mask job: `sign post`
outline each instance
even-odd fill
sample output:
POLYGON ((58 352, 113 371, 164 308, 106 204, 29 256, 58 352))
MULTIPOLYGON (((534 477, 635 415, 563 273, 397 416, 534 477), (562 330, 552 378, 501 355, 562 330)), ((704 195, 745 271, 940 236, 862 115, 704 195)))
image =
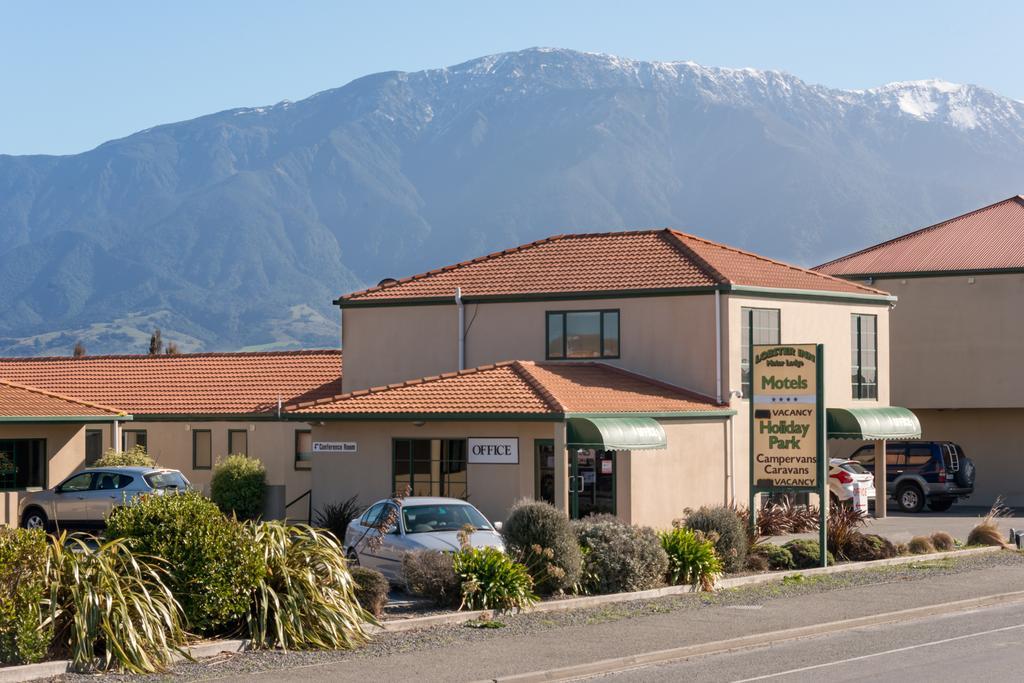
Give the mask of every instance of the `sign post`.
POLYGON ((751 345, 751 350, 750 500, 751 524, 756 524, 755 498, 758 493, 813 492, 819 494, 820 521, 819 540, 821 566, 827 563, 828 461, 825 450, 826 427, 823 389, 824 347, 819 344, 786 344, 751 345))

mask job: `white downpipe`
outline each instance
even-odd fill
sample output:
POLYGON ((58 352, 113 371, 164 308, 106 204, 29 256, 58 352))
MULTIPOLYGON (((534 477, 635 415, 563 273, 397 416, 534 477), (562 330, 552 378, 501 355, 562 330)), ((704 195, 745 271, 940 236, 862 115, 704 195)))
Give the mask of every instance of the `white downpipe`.
POLYGON ((722 403, 722 363, 721 342, 722 338, 720 296, 720 291, 716 288, 714 297, 715 313, 715 329, 716 373, 716 397, 718 405, 722 403))
POLYGON ((728 433, 727 437, 728 441, 727 447, 729 463, 729 471, 728 475, 730 484, 730 504, 736 504, 735 464, 733 422, 733 416, 728 417, 728 433))
POLYGON ((461 287, 457 287, 455 291, 455 301, 458 311, 458 370, 461 371, 465 369, 465 311, 461 293, 461 287))

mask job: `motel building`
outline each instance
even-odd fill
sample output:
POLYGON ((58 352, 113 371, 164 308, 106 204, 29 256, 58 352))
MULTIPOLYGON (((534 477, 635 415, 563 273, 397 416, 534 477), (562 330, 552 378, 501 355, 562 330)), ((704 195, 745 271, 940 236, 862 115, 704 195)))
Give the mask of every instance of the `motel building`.
POLYGON ((307 424, 290 419, 286 412, 292 405, 338 394, 343 362, 340 350, 309 350, 305 351, 25 358, 0 358, 0 524, 16 524, 19 493, 51 487, 99 458, 106 449, 144 446, 160 466, 181 470, 193 485, 208 493, 213 467, 218 457, 237 452, 261 459, 267 470, 266 517, 308 520, 310 512, 312 434, 307 424))
POLYGON ((874 286, 828 276, 672 230, 560 235, 343 296, 336 301, 341 310, 345 369, 340 395, 298 403, 286 412, 294 419, 307 421, 312 432, 313 507, 357 496, 364 505, 399 492, 467 498, 493 520, 503 520, 514 501, 523 498, 547 500, 574 517, 607 512, 630 522, 665 528, 688 507, 747 501, 750 474, 749 344, 824 344, 823 382, 831 449, 847 452, 862 441, 917 437, 921 430, 911 411, 890 405, 890 311, 897 298, 874 286))
MULTIPOLYGON (((1024 197, 1016 196, 859 251, 818 267, 817 271, 894 293, 900 300, 890 315, 891 398, 900 405, 907 406, 918 416, 927 439, 954 441, 977 465, 977 478, 970 504, 989 506, 1001 495, 1009 506, 1024 506, 1024 388, 1024 197)), ((892 453, 890 457, 912 457, 914 453, 892 453)))

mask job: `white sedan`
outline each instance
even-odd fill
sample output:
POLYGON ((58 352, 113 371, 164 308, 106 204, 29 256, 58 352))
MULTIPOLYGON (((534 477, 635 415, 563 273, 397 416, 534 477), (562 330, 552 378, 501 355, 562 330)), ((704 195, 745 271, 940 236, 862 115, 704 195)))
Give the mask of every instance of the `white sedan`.
POLYGON ((874 500, 875 496, 874 476, 857 461, 839 458, 831 458, 830 463, 829 479, 830 501, 840 503, 853 503, 857 489, 863 491, 868 500, 874 500))
POLYGON ((460 499, 432 497, 410 497, 402 499, 385 499, 372 504, 361 516, 350 523, 345 534, 345 547, 348 558, 359 565, 378 570, 391 582, 398 584, 403 583, 402 562, 405 553, 419 550, 456 551, 460 549, 459 532, 468 525, 474 529, 469 542, 475 547, 494 547, 504 550, 504 542, 499 532, 501 524, 493 525, 472 505, 460 499), (383 535, 379 530, 383 522, 389 519, 395 520, 383 535))

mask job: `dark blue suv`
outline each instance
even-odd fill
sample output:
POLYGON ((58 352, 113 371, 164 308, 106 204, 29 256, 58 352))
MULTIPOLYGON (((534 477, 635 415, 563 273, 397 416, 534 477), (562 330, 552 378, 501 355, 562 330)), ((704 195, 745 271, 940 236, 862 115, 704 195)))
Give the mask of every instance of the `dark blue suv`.
MULTIPOLYGON (((887 467, 887 492, 903 512, 920 512, 926 503, 932 511, 947 511, 957 499, 969 497, 973 492, 975 480, 975 465, 956 443, 942 441, 893 441, 886 444, 887 467)), ((874 444, 868 444, 858 449, 851 457, 874 474, 874 444)))

